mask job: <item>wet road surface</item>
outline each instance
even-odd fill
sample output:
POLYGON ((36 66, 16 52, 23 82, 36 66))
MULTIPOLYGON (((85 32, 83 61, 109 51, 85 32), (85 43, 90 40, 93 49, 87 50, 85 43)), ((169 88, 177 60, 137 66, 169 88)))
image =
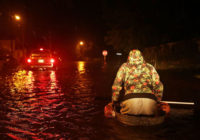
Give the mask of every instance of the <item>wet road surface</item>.
MULTIPOLYGON (((125 126, 113 119, 105 119, 103 110, 105 105, 111 100, 111 86, 117 70, 120 64, 87 63, 81 60, 80 62, 66 64, 66 67, 59 70, 30 70, 20 69, 10 74, 1 76, 0 89, 0 135, 1 139, 61 139, 99 140, 103 139, 114 140, 128 140, 134 139, 138 140, 161 139, 193 139, 200 136, 199 132, 200 128, 200 122, 194 119, 192 109, 183 107, 179 108, 172 107, 171 112, 164 123, 158 126, 144 127, 131 127, 125 126)), ((166 86, 164 99, 169 100, 187 100, 192 101, 192 97, 197 96, 197 94, 186 94, 191 91, 197 93, 199 92, 199 84, 198 73, 193 74, 183 79, 181 74, 173 73, 174 75, 168 72, 160 72, 161 78, 166 86), (193 87, 188 87, 188 85, 193 87)))

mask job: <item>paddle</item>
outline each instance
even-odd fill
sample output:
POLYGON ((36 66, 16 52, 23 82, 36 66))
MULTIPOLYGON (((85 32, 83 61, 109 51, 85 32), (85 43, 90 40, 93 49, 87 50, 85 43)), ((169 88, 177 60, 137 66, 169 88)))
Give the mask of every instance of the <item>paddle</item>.
POLYGON ((184 105, 195 105, 195 103, 193 102, 184 102, 170 101, 160 101, 166 103, 171 104, 184 105))
POLYGON ((195 118, 199 119, 200 117, 200 104, 199 100, 197 100, 193 102, 185 102, 171 101, 161 101, 161 103, 167 103, 172 105, 183 106, 184 104, 184 107, 188 107, 191 108, 192 107, 194 111, 194 114, 195 118))

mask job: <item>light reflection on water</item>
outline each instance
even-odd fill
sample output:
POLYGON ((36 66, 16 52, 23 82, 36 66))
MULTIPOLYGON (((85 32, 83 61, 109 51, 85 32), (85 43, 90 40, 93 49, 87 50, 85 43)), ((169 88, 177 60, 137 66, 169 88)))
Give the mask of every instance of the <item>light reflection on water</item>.
POLYGON ((109 64, 97 65, 96 64, 91 66, 87 63, 83 61, 80 61, 61 71, 47 70, 49 71, 42 71, 20 70, 12 75, 5 78, 6 79, 5 86, 6 92, 0 94, 0 133, 1 139, 11 139, 9 138, 18 139, 93 139, 97 140, 106 139, 122 139, 120 140, 129 139, 163 139, 171 137, 176 135, 170 133, 171 131, 180 132, 180 135, 187 131, 181 127, 185 127, 193 129, 191 118, 192 111, 184 110, 172 109, 172 116, 166 124, 162 126, 150 128, 132 128, 124 126, 111 119, 104 119, 103 112, 104 105, 109 101, 101 98, 99 100, 94 98, 98 96, 110 95, 110 86, 113 81, 112 79, 115 74, 113 69, 109 64))
POLYGON ((33 72, 32 71, 28 71, 27 81, 25 85, 25 86, 28 90, 28 92, 32 92, 33 88, 34 84, 33 86, 33 82, 35 81, 33 74, 33 72))
POLYGON ((78 61, 77 66, 78 64, 78 70, 80 74, 86 73, 85 72, 85 62, 83 61, 78 61))
POLYGON ((51 139, 72 138, 87 138, 95 137, 96 130, 90 125, 94 115, 100 111, 95 111, 95 104, 94 98, 95 94, 92 90, 92 80, 90 76, 86 71, 85 62, 81 61, 75 64, 71 69, 75 69, 79 72, 74 71, 70 71, 68 74, 68 70, 61 73, 58 71, 51 70, 43 71, 20 70, 7 77, 6 84, 7 91, 6 99, 4 99, 5 104, 4 105, 5 110, 4 115, 0 121, 1 127, 2 125, 6 133, 6 137, 4 134, 4 139, 10 139, 8 138, 19 139, 46 139, 53 138, 51 139), (62 84, 65 88, 64 91, 61 87, 60 82, 57 78, 58 75, 64 80, 62 84), (65 79, 65 75, 71 75, 65 79), (81 132, 77 135, 74 134, 79 131, 81 132))
POLYGON ((48 138, 53 137, 57 137, 60 135, 56 134, 47 133, 42 131, 49 129, 48 123, 46 123, 45 119, 52 119, 57 116, 60 115, 57 109, 59 107, 66 110, 66 106, 63 106, 63 101, 60 99, 63 94, 58 92, 62 92, 58 84, 55 71, 32 71, 20 70, 14 74, 11 78, 8 78, 8 84, 10 91, 10 100, 7 101, 6 106, 9 111, 6 115, 6 118, 10 121, 6 121, 6 128, 11 132, 6 135, 15 139, 23 138, 25 134, 25 136, 29 138, 35 138, 44 137, 48 138), (35 124, 38 126, 34 128, 35 124))

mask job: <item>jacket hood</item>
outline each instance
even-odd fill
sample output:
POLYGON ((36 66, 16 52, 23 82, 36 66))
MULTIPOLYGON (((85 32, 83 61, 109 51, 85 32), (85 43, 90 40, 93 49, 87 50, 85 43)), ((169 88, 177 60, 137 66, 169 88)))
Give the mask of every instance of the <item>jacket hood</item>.
POLYGON ((145 63, 144 59, 140 51, 138 50, 131 50, 129 53, 128 60, 126 61, 130 64, 137 64, 137 65, 145 63))

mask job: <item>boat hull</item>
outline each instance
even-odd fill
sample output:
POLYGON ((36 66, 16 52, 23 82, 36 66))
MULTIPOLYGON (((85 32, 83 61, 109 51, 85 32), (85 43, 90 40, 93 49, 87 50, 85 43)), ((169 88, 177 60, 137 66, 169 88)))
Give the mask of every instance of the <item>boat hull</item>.
POLYGON ((163 123, 165 119, 165 115, 157 116, 141 116, 125 115, 121 114, 117 112, 115 112, 115 116, 118 121, 126 125, 131 126, 149 126, 158 125, 163 123))

